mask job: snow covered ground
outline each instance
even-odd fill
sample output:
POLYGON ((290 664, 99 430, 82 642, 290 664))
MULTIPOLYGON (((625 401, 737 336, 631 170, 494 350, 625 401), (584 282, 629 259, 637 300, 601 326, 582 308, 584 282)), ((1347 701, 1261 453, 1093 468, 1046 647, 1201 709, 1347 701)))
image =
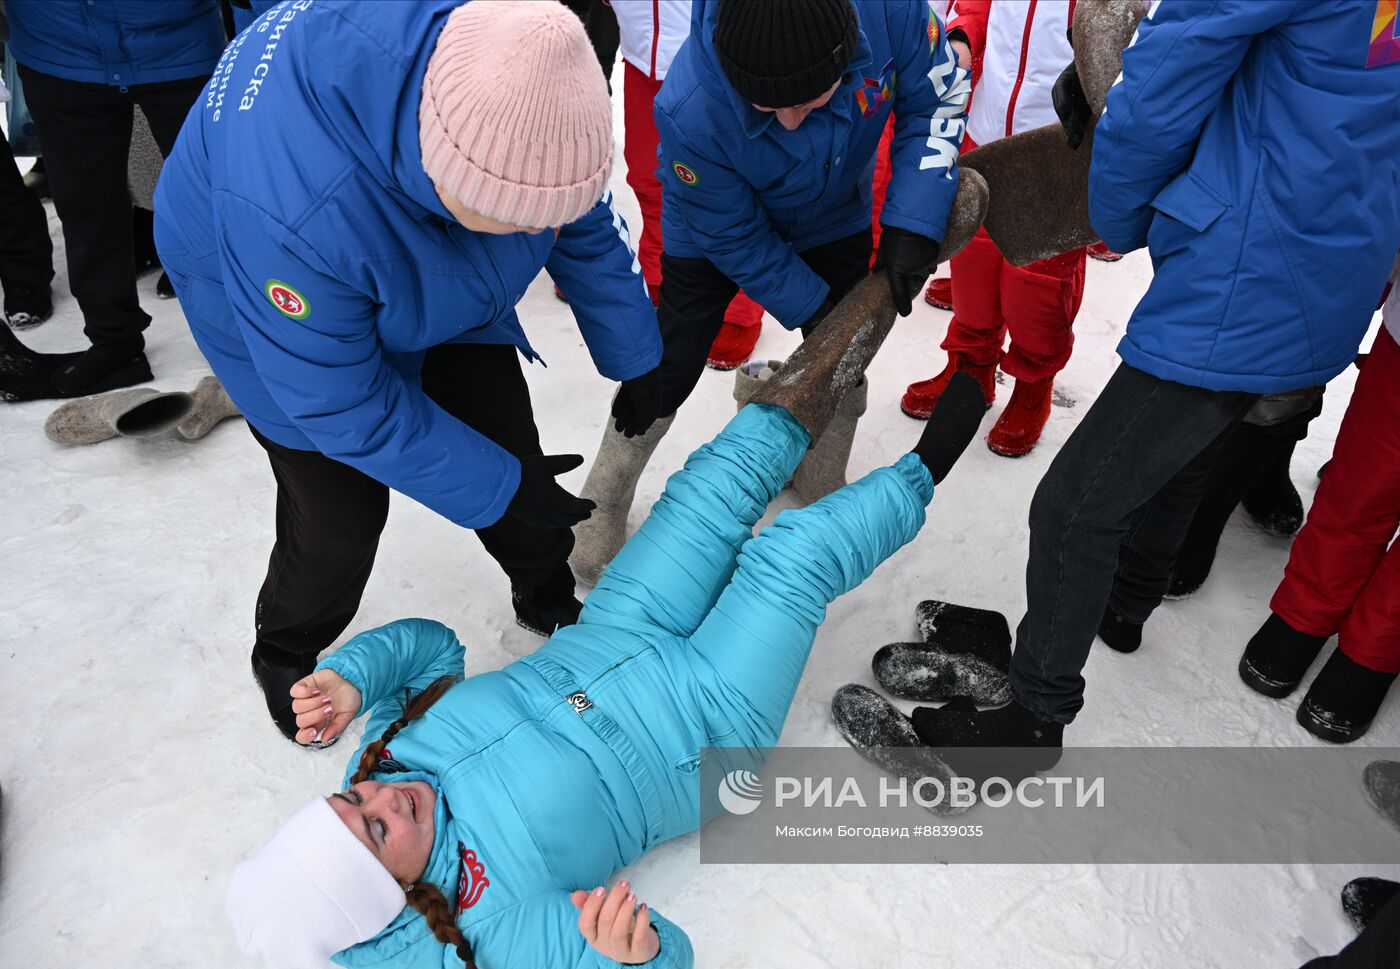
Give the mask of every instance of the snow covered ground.
MULTIPOLYGON (((238 420, 199 442, 118 440, 72 450, 49 444, 41 430, 53 403, 27 403, 0 411, 0 493, 5 496, 0 548, 8 577, 0 587, 0 757, 5 814, 0 842, 0 967, 243 967, 222 910, 231 867, 314 792, 335 790, 354 738, 323 754, 293 748, 270 726, 248 668, 253 603, 273 539, 273 481, 263 454, 238 420)), ((700 866, 696 835, 663 845, 629 870, 640 896, 689 930, 701 966, 956 967, 1292 967, 1341 947, 1352 935, 1336 901, 1342 884, 1361 873, 1400 877, 1400 870, 1304 866, 700 866)), ((1076 406, 1056 408, 1040 448, 1021 461, 998 458, 977 442, 935 499, 923 535, 830 611, 782 738, 785 745, 842 745, 827 713, 830 694, 846 681, 872 683, 868 657, 882 643, 913 638, 915 602, 933 596, 999 609, 1015 619, 1023 609, 1028 504, 1037 481, 1117 363, 1113 348, 1151 272, 1142 252, 1112 266, 1091 262, 1075 354, 1059 385, 1076 406)), ((1240 650, 1264 616, 1288 549, 1238 517, 1227 530, 1212 579, 1195 598, 1161 608, 1136 655, 1116 655, 1097 645, 1088 666, 1088 706, 1066 735, 1070 745, 1318 745, 1292 720, 1296 701, 1273 702, 1244 689, 1234 671, 1240 650)), ((493 670, 537 648, 539 639, 513 625, 506 581, 471 535, 396 495, 376 568, 350 633, 403 616, 430 616, 453 626, 468 647, 468 673, 493 670)), ((541 277, 520 306, 521 320, 550 366, 527 369, 546 452, 593 453, 613 386, 595 374, 568 311, 541 277)), ((921 303, 898 325, 871 370, 871 403, 854 448, 852 476, 892 460, 912 446, 921 427, 897 410, 903 386, 940 369, 946 315, 921 303)), ((690 449, 712 435, 732 412, 731 377, 708 371, 641 482, 634 525, 690 449)), ((175 303, 156 300, 153 274, 140 280, 156 387, 189 390, 207 370, 175 303)), ((1294 464, 1294 480, 1309 501, 1355 378, 1352 370, 1337 379, 1294 464)), ((56 218, 56 316, 23 338, 46 352, 83 347, 80 314, 68 293, 56 218)), ((1389 703, 1363 745, 1400 747, 1400 703, 1389 703)), ((769 320, 757 355, 783 357, 797 340, 769 320)), ((641 224, 619 166, 613 186, 629 225, 641 224)))

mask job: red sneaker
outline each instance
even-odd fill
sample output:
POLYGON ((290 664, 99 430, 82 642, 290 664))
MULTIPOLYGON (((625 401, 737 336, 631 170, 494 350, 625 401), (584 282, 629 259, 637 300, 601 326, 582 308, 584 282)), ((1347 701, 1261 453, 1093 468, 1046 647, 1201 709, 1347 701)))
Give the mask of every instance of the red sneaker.
POLYGON ((1087 247, 1087 252, 1088 256, 1099 261, 1112 263, 1121 260, 1124 255, 1111 250, 1105 242, 1100 241, 1087 247))
POLYGON ((935 377, 909 385, 900 402, 901 409, 906 415, 919 420, 927 420, 955 372, 959 370, 966 371, 977 379, 990 408, 995 396, 995 364, 985 366, 969 364, 958 351, 950 351, 948 363, 943 371, 935 377))
POLYGON ((1032 383, 1017 380, 1011 398, 1002 414, 998 419, 988 437, 988 447, 992 452, 1009 457, 1020 457, 1030 452, 1036 445, 1051 412, 1051 394, 1053 387, 1053 377, 1032 383))
POLYGON ((725 321, 708 354, 707 365, 714 370, 725 371, 734 370, 750 358, 752 354, 761 331, 761 323, 742 327, 725 321))
POLYGON ((925 293, 925 301, 936 308, 944 310, 952 310, 952 283, 951 278, 932 278, 929 283, 925 293))

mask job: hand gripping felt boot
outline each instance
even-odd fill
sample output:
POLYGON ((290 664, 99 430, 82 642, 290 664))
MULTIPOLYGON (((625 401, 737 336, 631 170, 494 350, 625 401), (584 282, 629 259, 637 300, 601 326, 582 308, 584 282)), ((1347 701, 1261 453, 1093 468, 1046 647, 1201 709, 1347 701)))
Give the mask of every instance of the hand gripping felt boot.
POLYGON ((673 414, 658 419, 645 433, 629 438, 615 430, 611 418, 606 422, 599 448, 580 495, 597 505, 590 517, 574 526, 575 545, 568 562, 579 581, 589 585, 596 585, 606 567, 621 549, 627 538, 627 521, 640 478, 655 449, 673 422, 673 414))
POLYGON ((193 411, 175 427, 180 437, 192 441, 204 437, 220 422, 231 417, 239 416, 241 412, 228 395, 217 377, 211 375, 202 378, 193 393, 193 411))
POLYGON ((69 445, 84 445, 96 443, 117 436, 148 437, 168 431, 187 417, 195 407, 194 397, 184 392, 161 392, 148 388, 135 388, 106 394, 81 398, 65 404, 53 412, 44 424, 45 435, 55 443, 69 445))

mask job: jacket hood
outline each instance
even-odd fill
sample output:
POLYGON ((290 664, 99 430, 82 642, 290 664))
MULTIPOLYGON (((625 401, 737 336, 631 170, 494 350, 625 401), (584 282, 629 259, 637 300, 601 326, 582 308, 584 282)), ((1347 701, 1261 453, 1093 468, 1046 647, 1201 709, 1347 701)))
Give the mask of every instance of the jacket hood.
MULTIPOLYGON (((702 56, 698 58, 698 65, 709 90, 723 92, 749 138, 757 137, 775 121, 775 113, 758 111, 739 94, 722 70, 714 44, 714 37, 721 0, 694 0, 692 7, 691 38, 697 42, 702 56)), ((842 86, 848 83, 850 75, 870 65, 872 58, 871 47, 864 31, 860 26, 859 4, 852 4, 857 18, 858 34, 857 47, 842 76, 842 86)))

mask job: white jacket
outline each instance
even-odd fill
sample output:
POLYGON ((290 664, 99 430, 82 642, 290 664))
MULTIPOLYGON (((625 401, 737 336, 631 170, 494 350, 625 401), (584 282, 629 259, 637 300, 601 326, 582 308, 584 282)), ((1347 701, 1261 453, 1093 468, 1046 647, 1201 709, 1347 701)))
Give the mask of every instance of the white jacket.
POLYGON ((676 53, 689 34, 691 15, 691 0, 610 0, 616 15, 619 28, 621 53, 625 60, 654 80, 663 80, 676 53))
MULTIPOLYGON (((1053 83, 1074 55, 1066 34, 1075 0, 993 0, 988 11, 981 76, 977 79, 968 120, 968 134, 978 145, 1057 122, 1051 95, 1053 83)), ((963 4, 957 0, 953 3, 953 21, 962 13, 963 4)))

